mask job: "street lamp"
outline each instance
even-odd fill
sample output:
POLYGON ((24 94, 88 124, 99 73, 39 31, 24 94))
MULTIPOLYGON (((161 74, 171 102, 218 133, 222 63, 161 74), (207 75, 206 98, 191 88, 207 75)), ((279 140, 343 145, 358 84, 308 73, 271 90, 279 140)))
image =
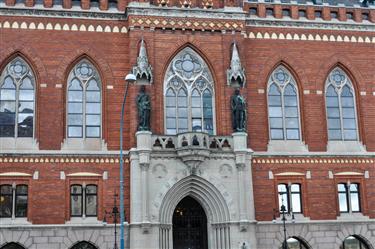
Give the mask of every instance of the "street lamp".
POLYGON ((126 87, 122 105, 121 113, 120 126, 120 249, 124 249, 124 220, 125 222, 124 215, 124 191, 123 160, 123 134, 124 112, 126 100, 129 84, 134 82, 136 81, 136 77, 134 74, 130 73, 126 75, 125 79, 126 83, 126 87))
POLYGON ((103 222, 105 224, 107 223, 106 218, 108 214, 109 217, 113 217, 114 227, 114 248, 112 249, 118 249, 117 240, 117 219, 119 212, 119 211, 117 207, 116 199, 118 195, 117 195, 115 191, 114 198, 114 205, 112 209, 112 212, 107 212, 105 209, 104 213, 105 211, 103 222))
MULTIPOLYGON (((283 202, 283 200, 282 199, 282 204, 280 208, 280 212, 282 215, 281 219, 283 223, 284 239, 282 248, 284 249, 288 249, 287 241, 286 226, 287 216, 291 216, 292 220, 292 223, 296 222, 295 221, 294 213, 292 211, 291 214, 287 212, 286 207, 283 202)), ((274 214, 273 223, 276 223, 276 219, 275 214, 276 210, 274 210, 274 214)))

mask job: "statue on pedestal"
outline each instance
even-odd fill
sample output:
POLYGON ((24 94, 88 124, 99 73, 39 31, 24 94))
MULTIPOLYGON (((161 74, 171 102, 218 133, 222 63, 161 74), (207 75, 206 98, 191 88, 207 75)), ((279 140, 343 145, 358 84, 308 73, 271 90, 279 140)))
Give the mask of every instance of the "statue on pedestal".
POLYGON ((246 104, 245 100, 240 94, 240 90, 236 89, 234 94, 231 98, 232 119, 232 123, 233 131, 236 132, 245 132, 246 130, 246 121, 247 117, 246 108, 246 104))
POLYGON ((140 92, 137 97, 138 118, 138 131, 150 131, 150 120, 151 104, 150 97, 145 92, 145 86, 141 86, 140 92))

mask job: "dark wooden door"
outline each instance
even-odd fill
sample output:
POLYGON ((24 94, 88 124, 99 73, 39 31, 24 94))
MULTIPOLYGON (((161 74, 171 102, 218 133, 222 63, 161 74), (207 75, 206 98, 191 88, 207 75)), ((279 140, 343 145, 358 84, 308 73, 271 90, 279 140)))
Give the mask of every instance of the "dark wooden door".
POLYGON ((207 218, 205 213, 202 207, 197 201, 190 197, 186 197, 178 204, 174 212, 173 217, 173 249, 208 249, 207 232, 207 218))

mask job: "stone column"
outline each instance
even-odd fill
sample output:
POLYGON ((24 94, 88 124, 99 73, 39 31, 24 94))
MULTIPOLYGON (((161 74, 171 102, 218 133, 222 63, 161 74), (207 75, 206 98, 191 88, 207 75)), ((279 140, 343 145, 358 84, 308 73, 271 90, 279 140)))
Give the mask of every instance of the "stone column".
POLYGON ((232 134, 233 138, 234 149, 235 157, 235 161, 237 169, 237 176, 239 195, 238 201, 239 211, 240 226, 241 226, 240 230, 246 231, 249 222, 254 220, 255 216, 254 212, 253 191, 252 181, 251 164, 251 156, 253 152, 251 149, 247 148, 247 133, 243 132, 237 132, 232 134))
POLYGON ((148 232, 150 227, 149 206, 149 195, 148 197, 149 189, 149 183, 148 185, 150 159, 151 149, 152 144, 151 141, 151 137, 152 133, 149 131, 140 131, 136 133, 137 141, 137 150, 139 158, 139 165, 141 169, 141 187, 142 209, 142 227, 144 232, 148 232))

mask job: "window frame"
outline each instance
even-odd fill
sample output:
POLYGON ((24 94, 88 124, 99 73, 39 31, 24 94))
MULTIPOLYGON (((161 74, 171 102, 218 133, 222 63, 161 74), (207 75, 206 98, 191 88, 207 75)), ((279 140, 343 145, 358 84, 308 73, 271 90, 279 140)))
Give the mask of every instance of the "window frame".
POLYGON ((17 184, 15 189, 14 190, 15 194, 15 198, 14 202, 15 204, 15 208, 14 213, 15 211, 15 217, 18 218, 23 218, 27 217, 28 207, 29 194, 29 190, 28 185, 24 184, 17 184), (19 197, 20 196, 26 196, 26 216, 17 216, 17 212, 19 208, 19 203, 17 203, 17 197, 19 197), (25 185, 27 189, 27 193, 25 194, 21 194, 17 193, 18 186, 19 187, 24 187, 25 185))
POLYGON ((30 193, 31 193, 30 188, 31 186, 29 181, 21 178, 17 178, 11 177, 13 178, 0 178, 2 182, 2 184, 0 184, 0 188, 3 186, 11 186, 11 190, 12 192, 11 197, 12 199, 11 216, 0 217, 2 219, 9 219, 13 220, 20 219, 29 219, 30 205, 30 198, 31 200, 30 193), (25 216, 18 216, 16 215, 17 201, 17 196, 19 196, 16 192, 17 186, 26 186, 27 188, 27 192, 26 196, 27 196, 25 216))
POLYGON ((294 182, 296 181, 286 183, 285 181, 282 181, 277 183, 277 201, 278 200, 277 204, 279 212, 281 207, 279 200, 280 193, 286 194, 287 195, 287 199, 286 212, 288 213, 299 214, 303 214, 304 207, 303 203, 302 190, 302 184, 299 182, 294 182), (300 209, 302 211, 298 212, 293 211, 293 194, 297 194, 295 193, 299 193, 300 203, 299 201, 300 209), (286 192, 280 192, 278 189, 278 188, 280 185, 284 185, 286 188, 286 192), (298 185, 299 187, 299 192, 292 191, 292 185, 298 185))
MULTIPOLYGON (((291 70, 287 66, 280 64, 273 69, 267 79, 267 90, 266 94, 267 102, 267 117, 268 127, 269 141, 284 141, 282 142, 291 141, 303 141, 302 136, 302 126, 300 100, 298 83, 295 76, 291 70), (289 117, 286 117, 285 112, 285 89, 289 84, 293 86, 296 93, 297 111, 298 117, 298 133, 299 139, 287 139, 287 135, 286 120, 289 117), (282 119, 282 123, 283 139, 272 139, 271 127, 270 106, 270 102, 269 95, 270 87, 275 84, 280 93, 281 103, 282 119), (283 89, 281 89, 280 85, 272 79, 274 73, 279 69, 283 69, 290 77, 290 82, 284 85, 283 89)), ((286 107, 291 107, 290 105, 286 107)))
POLYGON ((65 125, 66 139, 102 139, 103 137, 103 89, 103 83, 102 78, 97 66, 87 58, 83 58, 74 63, 69 72, 66 82, 66 90, 65 92, 66 96, 66 100, 65 107, 66 105, 65 116, 66 123, 65 125), (78 103, 74 101, 72 102, 69 101, 69 87, 71 83, 76 78, 80 84, 82 88, 82 102, 77 102, 82 104, 82 112, 78 114, 83 115, 82 116, 82 125, 69 125, 69 114, 76 114, 78 113, 70 113, 69 103, 78 103), (87 125, 86 117, 91 114, 86 112, 87 103, 99 103, 100 107, 99 109, 100 114, 94 114, 99 116, 100 121, 99 128, 99 137, 91 136, 87 136, 87 127, 98 127, 91 125, 87 125), (89 83, 94 78, 98 85, 100 97, 100 102, 95 102, 87 101, 87 92, 91 90, 87 90, 89 83), (87 80, 83 80, 75 75, 75 69, 83 63, 89 64, 93 70, 93 75, 87 80), (69 136, 69 127, 81 127, 81 136, 69 136))
MULTIPOLYGON (((28 61, 21 55, 17 55, 9 61, 5 66, 0 73, 0 92, 1 90, 6 78, 9 77, 12 79, 15 86, 15 109, 14 116, 15 114, 14 125, 14 136, 1 136, 0 139, 4 139, 9 138, 19 139, 30 138, 35 139, 36 134, 36 127, 35 127, 37 115, 36 107, 37 105, 37 77, 34 72, 32 67, 28 61), (25 78, 29 78, 33 87, 33 123, 32 136, 18 136, 19 131, 19 114, 20 114, 19 110, 20 106, 19 107, 20 99, 19 100, 20 92, 20 88, 25 78), (8 71, 12 63, 16 61, 16 60, 20 60, 26 66, 27 72, 24 76, 17 81, 11 75, 8 71)), ((1 101, 1 92, 0 94, 0 103, 1 101)), ((32 101, 27 101, 30 102, 32 101)))
POLYGON ((176 135, 188 132, 199 132, 208 133, 211 131, 204 129, 206 119, 204 115, 204 94, 207 89, 210 93, 211 97, 212 125, 212 135, 216 135, 216 119, 215 96, 216 98, 215 89, 215 81, 213 77, 212 70, 202 56, 193 49, 189 47, 186 47, 179 51, 171 60, 165 72, 164 81, 163 99, 164 103, 163 105, 164 109, 164 133, 170 135, 176 135), (187 81, 174 67, 175 62, 181 60, 187 54, 189 54, 200 63, 202 70, 195 75, 189 84, 187 81), (179 119, 177 114, 179 106, 178 101, 178 95, 181 90, 185 91, 187 102, 187 131, 179 132, 179 119), (175 116, 175 133, 168 133, 169 128, 167 125, 167 119, 172 117, 167 117, 167 109, 173 106, 167 106, 167 92, 171 90, 174 94, 176 115, 175 116), (202 131, 197 131, 193 130, 193 115, 192 111, 193 107, 192 103, 193 101, 193 93, 195 89, 199 92, 201 117, 201 123, 202 131), (202 89, 197 85, 197 81, 202 77, 206 82, 206 86, 202 89), (170 85, 170 83, 174 78, 181 82, 179 87, 170 85))
POLYGON ((338 180, 336 183, 337 208, 339 214, 344 214, 363 213, 362 195, 361 190, 362 192, 362 184, 360 181, 356 180, 352 181, 348 180, 349 181, 338 180), (351 199, 351 195, 352 193, 357 193, 358 195, 358 201, 359 211, 353 211, 353 209, 351 199), (340 203, 339 194, 345 194, 346 199, 347 211, 341 211, 340 208, 340 203), (358 191, 356 192, 351 192, 350 188, 352 184, 357 185, 358 191), (340 184, 344 185, 345 191, 340 191, 339 192, 338 187, 340 184))
POLYGON ((350 249, 346 247, 346 242, 345 244, 346 240, 350 237, 353 237, 355 239, 359 242, 359 248, 362 249, 369 249, 369 247, 368 243, 361 238, 355 235, 350 235, 348 236, 343 240, 342 245, 342 249, 350 249))
POLYGON ((360 134, 359 130, 360 128, 359 124, 358 109, 357 111, 358 105, 356 95, 356 90, 354 87, 353 81, 349 74, 345 70, 339 66, 337 66, 330 70, 325 80, 324 97, 326 122, 326 126, 327 138, 328 142, 352 142, 350 141, 359 142, 360 140, 360 134), (356 139, 350 140, 344 138, 344 119, 343 115, 342 96, 342 91, 345 86, 349 86, 349 89, 353 96, 354 112, 354 116, 356 128, 356 139), (337 94, 339 114, 340 124, 340 129, 341 139, 329 139, 329 131, 330 130, 328 121, 329 121, 327 101, 327 91, 331 85, 334 89, 336 94, 337 94), (330 82, 331 74, 336 70, 340 70, 346 77, 346 84, 342 85, 342 86, 339 92, 335 86, 334 82, 330 82))
POLYGON ((103 212, 103 181, 101 177, 93 176, 69 176, 68 174, 65 187, 67 192, 66 199, 67 207, 65 210, 65 214, 66 220, 74 220, 74 222, 80 222, 80 219, 84 220, 85 219, 90 219, 94 218, 98 220, 102 220, 103 218, 102 212, 103 212), (83 188, 83 184, 86 187, 90 185, 96 185, 96 216, 88 215, 87 217, 84 203, 86 202, 86 198, 84 194, 86 192, 86 188, 83 188), (78 185, 82 186, 82 198, 81 202, 82 215, 80 216, 74 215, 76 216, 71 216, 71 205, 72 207, 71 198, 71 186, 78 185))

